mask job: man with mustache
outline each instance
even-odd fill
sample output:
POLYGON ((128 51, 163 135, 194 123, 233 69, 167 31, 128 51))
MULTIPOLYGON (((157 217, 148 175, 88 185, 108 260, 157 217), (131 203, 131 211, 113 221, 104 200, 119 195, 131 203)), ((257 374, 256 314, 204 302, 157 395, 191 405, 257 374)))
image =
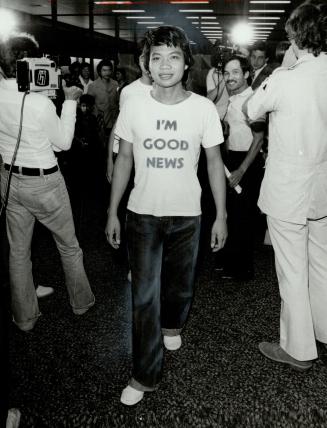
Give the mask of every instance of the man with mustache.
POLYGON ((231 279, 244 280, 251 280, 254 274, 253 259, 254 231, 254 222, 256 211, 256 204, 263 172, 263 164, 262 157, 258 155, 262 145, 265 122, 264 118, 250 124, 242 110, 242 106, 245 101, 253 92, 247 81, 250 70, 250 65, 247 59, 238 55, 234 55, 228 59, 224 66, 224 77, 228 91, 230 95, 228 108, 225 120, 229 127, 229 136, 227 142, 227 154, 225 162, 231 173, 228 182, 230 189, 227 196, 228 225, 229 235, 224 252, 222 277, 231 279), (239 195, 234 189, 238 185, 242 186, 242 191, 239 195))

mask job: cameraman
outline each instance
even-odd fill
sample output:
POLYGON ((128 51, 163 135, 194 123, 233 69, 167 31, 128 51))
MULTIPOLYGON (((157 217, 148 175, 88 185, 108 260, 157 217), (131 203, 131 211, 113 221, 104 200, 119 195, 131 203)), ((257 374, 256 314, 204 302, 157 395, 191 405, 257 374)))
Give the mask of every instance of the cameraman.
POLYGON ((216 52, 212 55, 211 59, 211 63, 212 67, 208 72, 206 79, 207 96, 216 106, 221 121, 223 121, 226 115, 229 97, 226 86, 222 70, 222 55, 220 50, 218 46, 216 46, 216 52))
POLYGON ((25 57, 37 56, 38 45, 34 38, 27 34, 14 34, 0 47, 0 64, 4 77, 0 82, 0 150, 4 163, 1 169, 1 197, 5 204, 7 183, 10 182, 6 213, 7 233, 10 247, 9 260, 9 269, 14 323, 23 331, 32 330, 40 314, 33 280, 30 254, 34 224, 36 219, 50 230, 54 238, 61 257, 67 287, 73 312, 78 315, 82 315, 93 305, 95 300, 83 264, 83 255, 76 237, 70 204, 65 183, 58 166, 54 151, 68 150, 72 144, 76 112, 76 101, 83 91, 75 87, 64 87, 65 98, 60 119, 56 114, 55 106, 46 96, 35 93, 28 94, 25 98, 23 93, 18 92, 15 76, 16 72, 16 61, 25 57), (20 135, 20 144, 15 160, 14 155, 18 135, 20 135), (11 178, 9 172, 13 161, 11 178))

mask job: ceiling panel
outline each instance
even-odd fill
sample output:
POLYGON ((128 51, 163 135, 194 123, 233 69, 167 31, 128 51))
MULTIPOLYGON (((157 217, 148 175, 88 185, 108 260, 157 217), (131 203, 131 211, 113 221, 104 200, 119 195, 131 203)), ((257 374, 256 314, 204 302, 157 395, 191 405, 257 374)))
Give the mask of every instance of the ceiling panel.
MULTIPOLYGON (((232 45, 231 32, 236 23, 243 22, 250 23, 256 34, 255 38, 273 41, 285 39, 284 24, 291 10, 299 4, 301 0, 280 0, 284 3, 277 3, 278 0, 250 0, 179 0, 131 0, 127 1, 93 1, 94 25, 95 31, 111 36, 115 36, 115 28, 119 28, 119 37, 126 40, 133 41, 140 38, 149 27, 157 26, 161 23, 169 25, 177 25, 184 28, 192 42, 200 47, 219 39, 225 45, 232 45)), ((84 28, 89 28, 89 0, 0 0, 0 6, 42 16, 51 19, 51 4, 57 4, 58 21, 84 28)))

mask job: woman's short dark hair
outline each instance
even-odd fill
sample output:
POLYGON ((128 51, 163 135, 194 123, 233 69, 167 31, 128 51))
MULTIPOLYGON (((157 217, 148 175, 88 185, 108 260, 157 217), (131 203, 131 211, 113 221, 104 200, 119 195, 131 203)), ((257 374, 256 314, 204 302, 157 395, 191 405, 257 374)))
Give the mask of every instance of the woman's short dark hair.
POLYGON ((110 67, 111 70, 113 70, 113 66, 111 60, 107 59, 104 59, 100 61, 97 66, 97 73, 100 77, 101 73, 101 69, 106 66, 109 67, 110 67))
POLYGON ((144 51, 144 63, 145 69, 149 71, 150 53, 152 46, 157 46, 164 45, 169 46, 180 47, 182 51, 184 56, 185 64, 189 67, 184 73, 182 81, 184 82, 187 80, 189 68, 195 63, 192 54, 189 41, 185 33, 181 28, 174 26, 160 26, 153 30, 146 32, 145 36, 144 51))
POLYGON ((239 62, 244 75, 246 72, 250 72, 251 67, 250 63, 248 59, 242 56, 236 55, 231 55, 231 56, 227 58, 224 62, 223 67, 223 71, 225 70, 225 66, 230 62, 234 60, 240 61, 239 62))
POLYGON ((299 49, 310 49, 314 55, 318 56, 322 51, 326 51, 327 39, 327 5, 322 3, 308 1, 302 4, 293 11, 285 26, 285 29, 290 39, 294 40, 299 49))

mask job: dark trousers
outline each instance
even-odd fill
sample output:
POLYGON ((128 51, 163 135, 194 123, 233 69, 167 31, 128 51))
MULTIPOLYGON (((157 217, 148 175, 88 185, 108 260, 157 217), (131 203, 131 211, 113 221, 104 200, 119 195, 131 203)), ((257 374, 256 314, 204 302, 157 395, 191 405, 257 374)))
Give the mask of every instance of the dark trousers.
POLYGON ((127 228, 128 246, 132 278, 133 310, 133 371, 131 385, 140 390, 154 390, 161 379, 163 360, 162 334, 173 335, 179 334, 183 327, 188 315, 192 300, 195 269, 198 251, 201 217, 156 217, 149 215, 141 215, 128 211, 126 224, 127 228))
MULTIPOLYGON (((253 274, 253 268, 255 229, 255 225, 258 221, 259 213, 257 206, 257 202, 264 171, 263 168, 263 161, 260 152, 244 175, 240 183, 242 190, 240 195, 233 189, 228 186, 227 197, 227 209, 228 237, 224 251, 224 269, 236 276, 245 276, 249 274, 253 274)), ((231 172, 236 170, 240 165, 248 152, 229 151, 226 156, 225 163, 227 167, 231 172)))

